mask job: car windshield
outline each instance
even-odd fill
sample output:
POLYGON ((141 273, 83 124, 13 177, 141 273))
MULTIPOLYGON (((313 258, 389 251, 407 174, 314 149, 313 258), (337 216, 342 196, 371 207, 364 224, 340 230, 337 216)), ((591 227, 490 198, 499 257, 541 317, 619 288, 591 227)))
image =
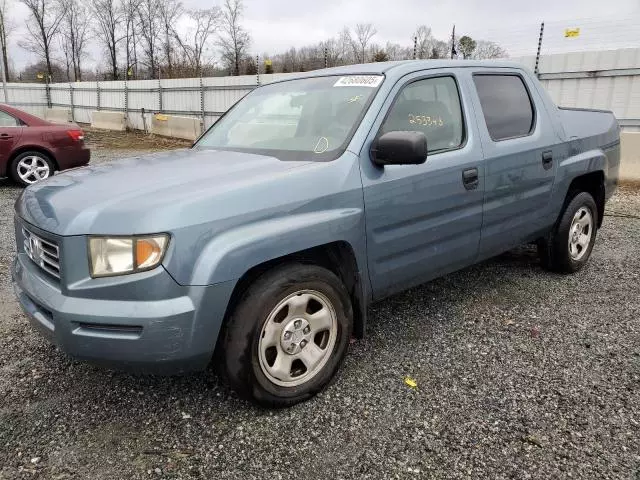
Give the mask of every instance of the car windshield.
POLYGON ((333 160, 343 153, 384 77, 380 75, 349 75, 318 77, 287 81, 264 86, 255 90, 240 101, 208 130, 196 144, 194 148, 212 148, 270 155, 283 160, 303 160, 324 161, 333 160))

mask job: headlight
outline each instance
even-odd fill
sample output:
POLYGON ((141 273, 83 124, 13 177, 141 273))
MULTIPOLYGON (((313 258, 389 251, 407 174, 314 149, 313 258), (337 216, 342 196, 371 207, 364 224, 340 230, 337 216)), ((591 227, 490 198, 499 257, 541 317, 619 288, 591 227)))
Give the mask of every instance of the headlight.
POLYGON ((161 263, 169 242, 169 237, 165 233, 160 235, 127 237, 89 237, 90 272, 92 277, 100 277, 118 275, 143 271, 153 269, 161 263))

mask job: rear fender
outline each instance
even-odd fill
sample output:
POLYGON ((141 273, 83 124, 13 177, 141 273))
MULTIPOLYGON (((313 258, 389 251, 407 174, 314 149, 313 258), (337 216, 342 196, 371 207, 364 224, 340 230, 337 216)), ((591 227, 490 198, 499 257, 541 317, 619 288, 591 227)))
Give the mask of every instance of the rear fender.
POLYGON ((571 184, 576 178, 589 173, 597 172, 601 172, 606 175, 608 168, 608 160, 606 154, 600 149, 589 150, 581 153, 571 154, 577 150, 572 145, 571 141, 570 144, 569 156, 560 162, 557 172, 552 201, 552 206, 550 219, 550 224, 555 223, 563 208, 571 184))

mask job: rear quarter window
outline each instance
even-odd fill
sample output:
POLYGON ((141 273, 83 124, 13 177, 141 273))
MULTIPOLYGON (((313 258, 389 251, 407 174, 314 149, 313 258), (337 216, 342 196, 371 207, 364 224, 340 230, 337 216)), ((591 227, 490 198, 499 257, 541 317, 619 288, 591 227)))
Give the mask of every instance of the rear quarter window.
POLYGON ((535 117, 532 100, 522 78, 515 74, 475 74, 473 78, 480 101, 484 118, 491 138, 496 141, 529 135, 533 131, 535 117))

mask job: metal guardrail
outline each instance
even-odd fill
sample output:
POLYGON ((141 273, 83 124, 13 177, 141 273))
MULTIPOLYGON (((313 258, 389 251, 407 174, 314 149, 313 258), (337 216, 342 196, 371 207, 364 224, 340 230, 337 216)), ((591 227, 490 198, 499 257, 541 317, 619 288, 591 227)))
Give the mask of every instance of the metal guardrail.
MULTIPOLYGON (((106 111, 129 112, 142 113, 142 112, 151 114, 158 113, 152 109, 144 108, 138 108, 110 107, 108 108, 102 107, 101 110, 106 111)), ((160 113, 171 115, 197 116, 201 115, 201 111, 181 110, 162 109, 160 113)), ((97 106, 91 105, 74 105, 74 109, 80 109, 97 110, 97 106)), ((206 111, 203 113, 207 116, 221 116, 226 112, 206 111)), ((69 104, 53 103, 50 105, 53 107, 70 108, 69 104)), ((45 108, 48 105, 44 104, 45 108)))
POLYGON ((640 127, 640 119, 618 119, 618 122, 621 127, 640 127))
MULTIPOLYGON (((113 93, 125 93, 126 90, 129 94, 138 92, 139 93, 178 92, 220 91, 235 90, 254 90, 258 85, 242 85, 204 86, 180 87, 164 87, 136 88, 129 86, 125 89, 124 87, 120 88, 105 88, 101 85, 99 89, 101 94, 112 92, 113 93)), ((98 88, 63 86, 54 84, 47 87, 51 91, 61 91, 68 92, 72 90, 75 92, 86 92, 97 93, 98 88)), ((37 86, 30 85, 24 87, 17 85, 7 85, 7 89, 21 90, 46 91, 47 85, 37 86)))
MULTIPOLYGON (((204 113, 205 116, 213 116, 217 117, 221 116, 226 112, 213 111, 203 110, 205 111, 175 110, 163 109, 161 113, 172 115, 195 116, 200 116, 204 113)), ((101 110, 106 111, 110 111, 136 113, 147 113, 152 114, 157 113, 153 109, 141 108, 112 107, 106 108, 102 107, 101 110)), ((45 102, 11 102, 11 106, 22 107, 43 107, 47 108, 50 106, 45 102)), ((97 105, 74 105, 73 109, 98 110, 97 105)), ((51 102, 51 107, 66 108, 72 108, 67 104, 51 102)))

